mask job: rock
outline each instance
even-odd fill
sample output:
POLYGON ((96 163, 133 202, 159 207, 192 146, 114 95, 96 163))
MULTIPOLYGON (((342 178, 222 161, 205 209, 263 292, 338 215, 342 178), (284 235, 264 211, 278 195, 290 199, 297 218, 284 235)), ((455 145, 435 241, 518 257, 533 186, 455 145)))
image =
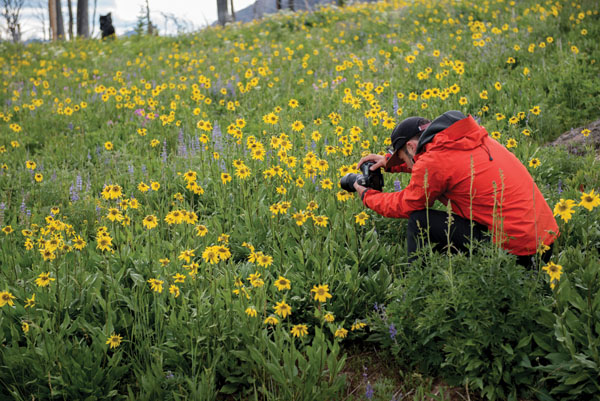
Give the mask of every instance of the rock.
POLYGON ((559 136, 556 140, 549 144, 553 146, 561 146, 574 155, 582 155, 586 152, 585 148, 591 146, 596 150, 597 156, 600 156, 600 120, 596 120, 588 125, 576 128, 573 128, 559 136), (581 132, 585 132, 585 130, 589 130, 589 134, 586 136, 581 132))

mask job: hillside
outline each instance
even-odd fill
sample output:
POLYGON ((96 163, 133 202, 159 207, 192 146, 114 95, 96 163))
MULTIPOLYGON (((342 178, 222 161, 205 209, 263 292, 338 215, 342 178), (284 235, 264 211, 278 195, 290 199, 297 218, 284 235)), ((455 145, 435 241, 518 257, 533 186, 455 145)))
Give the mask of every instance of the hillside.
MULTIPOLYGON (((392 0, 269 15, 260 20, 210 27, 194 34, 171 37, 132 36, 125 38, 22 45, 0 43, 0 399, 330 400, 487 399, 591 400, 598 395, 600 314, 600 171, 586 125, 599 118, 600 17, 597 0, 518 1, 392 0), (481 137, 510 157, 526 183, 530 174, 541 194, 531 202, 546 202, 559 228, 545 263, 539 256, 547 247, 540 238, 532 246, 534 268, 524 268, 503 240, 469 240, 467 251, 453 252, 423 245, 414 261, 408 257, 406 219, 385 218, 363 205, 359 196, 338 186, 341 178, 357 170, 361 156, 387 153, 393 128, 410 115, 431 119, 455 109, 479 121, 481 137), (549 143, 568 130, 580 140, 576 155, 549 143)), ((486 229, 503 230, 503 206, 512 200, 501 178, 493 181, 494 223, 486 229)), ((411 183, 411 174, 384 174, 384 191, 396 196, 411 183)), ((423 210, 462 214, 442 196, 434 203, 424 188, 423 210)), ((437 171, 442 175, 456 166, 445 160, 437 171)), ((538 220, 522 211, 523 228, 538 220)))

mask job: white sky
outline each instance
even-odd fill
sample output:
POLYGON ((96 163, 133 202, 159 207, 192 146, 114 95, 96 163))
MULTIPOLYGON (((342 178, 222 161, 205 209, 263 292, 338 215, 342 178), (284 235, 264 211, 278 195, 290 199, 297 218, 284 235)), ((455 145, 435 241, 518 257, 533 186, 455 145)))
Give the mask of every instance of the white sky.
MULTIPOLYGON (((157 25, 160 34, 173 34, 177 32, 175 26, 171 21, 165 25, 165 18, 160 12, 172 15, 187 26, 189 30, 198 29, 212 23, 217 20, 217 11, 216 0, 149 0, 152 22, 157 25)), ((134 29, 141 8, 145 6, 145 0, 97 0, 97 6, 95 22, 94 37, 99 37, 99 24, 98 19, 100 14, 112 13, 113 24, 118 35, 134 29)), ((48 30, 47 11, 48 0, 26 0, 21 15, 21 26, 22 36, 24 40, 43 37, 41 17, 45 17, 46 31, 48 30)), ((254 3, 254 0, 233 0, 234 10, 240 10, 254 3)), ((65 32, 68 33, 68 15, 67 0, 61 0, 65 32)), ((90 33, 93 25, 92 20, 93 16, 94 0, 88 0, 89 8, 90 33)), ((5 21, 1 20, 0 27, 2 31, 2 38, 7 38, 5 30, 5 21)), ((74 20, 76 17, 76 8, 77 0, 72 0, 74 20)), ((74 21, 74 31, 76 26, 74 21)))

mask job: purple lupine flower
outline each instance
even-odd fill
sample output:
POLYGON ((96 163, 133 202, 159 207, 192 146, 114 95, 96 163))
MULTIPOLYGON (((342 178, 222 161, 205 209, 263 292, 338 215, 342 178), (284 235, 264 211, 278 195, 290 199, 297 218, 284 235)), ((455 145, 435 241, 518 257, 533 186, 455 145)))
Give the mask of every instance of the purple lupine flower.
POLYGON ((141 170, 144 175, 146 175, 146 171, 147 169, 145 165, 146 164, 142 164, 141 166, 141 170))
POLYGON ((134 172, 134 168, 133 165, 129 164, 128 166, 128 170, 129 174, 133 177, 134 172))
POLYGON ((23 197, 22 202, 20 208, 20 213, 23 214, 25 213, 26 207, 25 200, 23 197))
POLYGON ((396 335, 397 335, 397 330, 394 325, 393 322, 391 325, 390 323, 389 330, 390 337, 393 341, 394 340, 396 335))
POLYGON ((75 185, 71 185, 69 190, 71 202, 73 202, 73 203, 79 200, 79 196, 75 185))
POLYGON ((79 191, 83 190, 82 189, 82 178, 80 174, 78 174, 76 178, 76 183, 75 188, 79 191))
POLYGON ((398 192, 402 190, 402 186, 400 181, 399 180, 395 180, 394 183, 394 188, 396 192, 398 192))
POLYGON ((398 109, 399 111, 399 106, 398 101, 396 97, 394 97, 393 104, 394 111, 394 115, 397 115, 398 109))
POLYGON ((560 194, 563 192, 562 185, 562 181, 563 180, 559 179, 558 183, 558 187, 557 191, 559 195, 560 194))
POLYGON ((213 130, 212 134, 214 143, 214 147, 215 151, 220 152, 222 152, 223 148, 221 138, 222 140, 222 134, 219 125, 217 121, 215 121, 213 126, 213 130))
POLYGON ((163 150, 161 155, 162 157, 162 162, 165 163, 167 162, 167 145, 166 138, 163 142, 163 150))
POLYGON ((3 225, 4 217, 4 212, 6 208, 6 204, 3 202, 1 203, 0 204, 0 225, 3 225))
POLYGON ((71 130, 73 130, 74 126, 73 127, 73 123, 69 123, 68 125, 68 129, 71 130))
POLYGON ((183 158, 187 157, 187 147, 186 147, 184 138, 183 131, 182 129, 179 130, 178 139, 178 155, 182 156, 183 158))
POLYGON ((365 397, 368 399, 372 399, 374 395, 374 390, 369 381, 366 386, 366 388, 365 397))

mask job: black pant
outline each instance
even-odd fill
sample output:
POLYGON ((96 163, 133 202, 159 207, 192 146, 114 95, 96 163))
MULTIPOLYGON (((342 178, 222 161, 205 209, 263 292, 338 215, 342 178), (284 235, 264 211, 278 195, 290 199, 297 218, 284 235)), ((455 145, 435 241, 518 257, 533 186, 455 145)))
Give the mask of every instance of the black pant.
MULTIPOLYGON (((467 250, 467 246, 471 241, 471 222, 473 225, 472 232, 474 241, 491 241, 491 236, 486 226, 477 222, 452 214, 452 222, 450 226, 450 232, 448 236, 448 214, 446 211, 432 210, 420 210, 414 212, 409 216, 407 232, 407 251, 411 264, 416 258, 416 251, 428 241, 430 242, 434 250, 439 251, 444 251, 449 244, 452 252, 467 250)), ((534 267, 535 254, 532 255, 518 256, 517 262, 526 267, 534 267)), ((541 258, 544 262, 548 262, 552 253, 551 249, 543 254, 541 258)))

